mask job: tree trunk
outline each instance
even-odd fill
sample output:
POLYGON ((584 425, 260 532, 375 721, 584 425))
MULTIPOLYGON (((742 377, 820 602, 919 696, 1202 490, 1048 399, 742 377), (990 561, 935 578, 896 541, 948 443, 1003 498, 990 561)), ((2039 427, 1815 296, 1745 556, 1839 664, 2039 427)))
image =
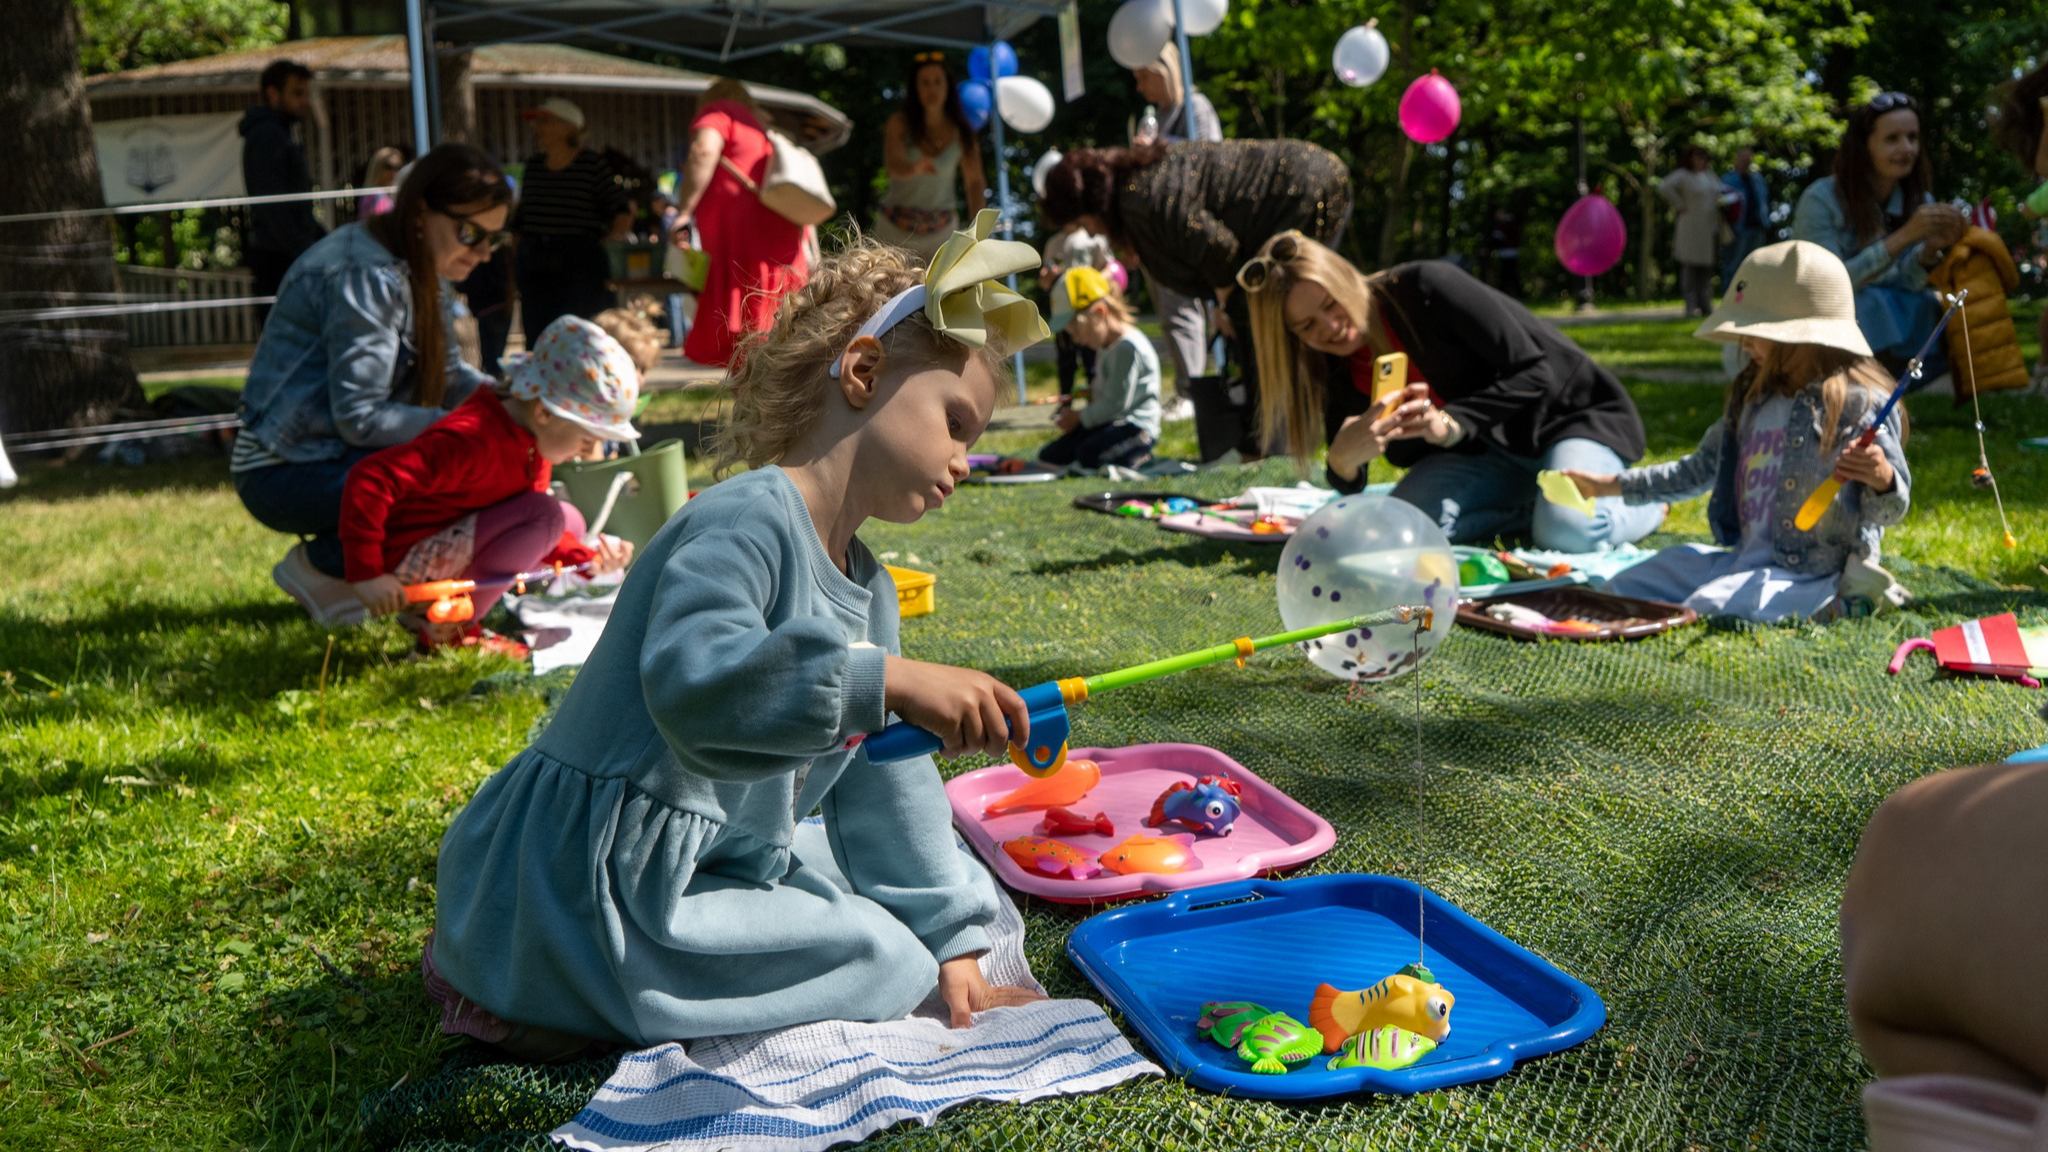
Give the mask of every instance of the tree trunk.
POLYGON ((1403 220, 1408 185, 1417 146, 1412 140, 1404 140, 1403 149, 1388 196, 1386 211, 1381 223, 1377 264, 1381 268, 1390 266, 1395 262, 1399 233, 1403 220))
MULTIPOLYGON (((78 68, 78 17, 73 0, 16 0, 13 26, 42 32, 0 37, 0 122, 15 125, 16 149, 0 170, 0 215, 105 207, 85 94, 78 68)), ((123 403, 139 399, 123 318, 0 322, 0 432, 13 434, 106 422, 123 403)), ((0 225, 0 311, 105 302, 116 289, 111 223, 102 216, 0 225)))
POLYGON ((476 134, 477 109, 473 79, 473 54, 470 48, 438 49, 439 93, 442 113, 441 142, 473 144, 476 134))

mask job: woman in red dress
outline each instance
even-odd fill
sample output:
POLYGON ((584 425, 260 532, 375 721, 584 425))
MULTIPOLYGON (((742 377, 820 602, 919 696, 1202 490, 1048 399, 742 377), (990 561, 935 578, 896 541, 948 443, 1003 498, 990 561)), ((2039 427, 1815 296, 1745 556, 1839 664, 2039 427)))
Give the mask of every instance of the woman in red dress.
POLYGON ((747 332, 768 330, 781 297, 801 284, 807 275, 803 228, 766 207, 734 170, 758 187, 770 162, 771 148, 765 130, 769 118, 740 82, 723 78, 708 89, 691 127, 691 144, 678 192, 677 244, 688 246, 687 223, 695 222, 700 244, 709 258, 707 276, 683 350, 691 360, 708 365, 729 365, 738 342, 747 332))

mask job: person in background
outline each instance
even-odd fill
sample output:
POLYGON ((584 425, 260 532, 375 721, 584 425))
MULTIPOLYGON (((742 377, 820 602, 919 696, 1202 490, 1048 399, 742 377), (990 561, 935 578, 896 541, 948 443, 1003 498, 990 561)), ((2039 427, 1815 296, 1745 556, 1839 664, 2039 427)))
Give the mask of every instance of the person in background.
MULTIPOLYGON (((1156 110, 1158 129, 1153 139, 1169 144, 1193 141, 1220 142, 1223 138, 1221 123, 1210 100, 1196 88, 1190 108, 1181 60, 1176 46, 1169 42, 1155 61, 1131 72, 1141 98, 1156 110)), ((1175 367, 1173 416, 1182 420, 1192 415, 1189 380, 1205 374, 1207 369, 1209 297, 1205 294, 1183 294, 1146 271, 1146 281, 1175 367)), ((1147 142, 1137 139, 1140 129, 1133 129, 1133 143, 1147 142)))
POLYGON ((623 238, 632 224, 633 211, 611 165, 598 152, 584 147, 586 118, 579 106, 558 96, 520 114, 531 126, 539 151, 524 163, 523 185, 511 228, 518 240, 516 270, 522 329, 530 345, 553 320, 564 314, 590 319, 613 303, 605 243, 623 238))
MULTIPOLYGON (((1941 311, 1926 278, 1968 227, 1962 211, 1933 201, 1931 168, 1923 150, 1917 105, 1907 93, 1884 92, 1849 112, 1831 175, 1818 179, 1803 192, 1793 214, 1791 237, 1820 244, 1843 260, 1855 289, 1856 320, 1876 356, 1888 371, 1899 372, 1931 334, 1941 311)), ((1938 340, 1927 358, 1923 382, 1947 372, 1947 352, 1938 340)))
MULTIPOLYGON (((1072 268, 1085 267, 1101 271, 1108 269, 1111 258, 1108 240, 1077 225, 1071 225, 1056 234, 1047 244, 1039 276, 1040 287, 1048 290, 1062 274, 1072 268)), ((1072 401, 1076 376, 1080 375, 1084 384, 1095 377, 1096 349, 1075 343, 1071 334, 1061 328, 1055 328, 1055 339, 1060 403, 1064 406, 1072 401)))
POLYGON ((410 168, 392 212, 338 228, 292 266, 252 359, 239 406, 242 424, 229 465, 234 486, 245 507, 262 525, 303 538, 272 571, 275 581, 321 623, 354 623, 363 619, 364 607, 346 583, 338 531, 343 484, 352 464, 378 449, 410 441, 489 379, 460 359, 452 300, 443 283, 465 280, 501 244, 514 193, 495 164, 475 147, 444 143, 410 168))
MULTIPOLYGON (((2032 236, 2037 247, 2048 247, 2048 130, 2048 64, 2042 65, 2001 89, 2001 106, 1994 124, 1994 138, 2042 182, 2021 202, 2020 212, 2033 223, 2032 236)), ((2048 356, 2038 361, 2033 379, 2037 388, 2048 374, 2048 356)), ((2037 328, 2043 347, 2048 347, 2048 311, 2043 312, 2037 328)))
POLYGON ((1110 465, 1136 469, 1149 462, 1160 430, 1160 364, 1149 339, 1136 328, 1131 311, 1106 275, 1086 266, 1068 269, 1050 288, 1051 330, 1069 332, 1078 345, 1102 352, 1102 371, 1091 391, 1090 403, 1077 411, 1063 408, 1053 421, 1063 435, 1042 447, 1037 457, 1040 463, 1092 471, 1110 465))
POLYGON ((964 193, 970 218, 986 205, 987 191, 977 140, 958 99, 957 86, 943 52, 931 51, 913 55, 902 106, 888 118, 884 131, 885 167, 889 180, 872 233, 879 241, 930 257, 959 227, 955 195, 956 183, 964 193))
POLYGON ((1681 167, 1666 176, 1657 190, 1673 210, 1675 219, 1674 256, 1680 266, 1680 286, 1686 317, 1705 316, 1712 311, 1716 239, 1723 222, 1718 210, 1722 183, 1710 172, 1711 157, 1705 148, 1696 144, 1688 146, 1681 156, 1681 167))
MULTIPOLYGON (((388 146, 377 149, 365 166, 362 187, 379 188, 394 186, 405 162, 403 154, 398 148, 388 146)), ((357 198, 357 217, 359 221, 390 211, 395 202, 395 190, 362 196, 357 198)))
MULTIPOLYGON (((681 218, 681 212, 674 199, 666 193, 657 193, 652 200, 654 222, 657 232, 656 239, 663 245, 678 244, 676 236, 677 225, 681 218)), ((669 293, 664 300, 664 310, 668 325, 667 347, 680 350, 687 332, 686 297, 683 292, 669 293)), ((687 238, 677 246, 687 247, 687 238)))
MULTIPOLYGON (((251 196, 298 194, 313 191, 303 146, 295 136, 295 128, 311 109, 311 70, 296 61, 280 58, 264 68, 259 81, 260 102, 247 108, 238 130, 243 139, 242 167, 246 193, 251 196)), ((307 200, 251 206, 248 247, 245 253, 256 296, 275 296, 293 262, 327 233, 307 200)), ((271 305, 256 306, 258 327, 266 321, 271 305)))
POLYGON ((1754 167, 1754 148, 1744 145, 1736 150, 1733 170, 1722 175, 1721 182, 1725 191, 1737 196, 1737 205, 1729 222, 1733 233, 1733 238, 1722 258, 1722 286, 1724 295, 1734 281, 1734 271, 1748 255, 1762 245, 1770 222, 1770 205, 1768 188, 1762 176, 1754 167))
POLYGON ((755 190, 765 177, 773 150, 766 133, 770 118, 742 82, 725 77, 708 88, 691 127, 691 144, 678 182, 678 214, 672 225, 672 242, 685 247, 692 222, 708 258, 705 282, 683 346, 686 357, 700 364, 729 366, 744 336, 770 329, 781 297, 803 284, 810 265, 805 245, 806 230, 765 205, 755 190))

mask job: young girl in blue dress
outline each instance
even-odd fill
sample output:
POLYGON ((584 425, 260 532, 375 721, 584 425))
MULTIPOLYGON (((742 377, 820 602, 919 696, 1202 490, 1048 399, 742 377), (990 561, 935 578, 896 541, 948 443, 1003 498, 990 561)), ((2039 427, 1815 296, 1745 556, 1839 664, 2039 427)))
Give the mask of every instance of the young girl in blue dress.
POLYGON ((1883 530, 1902 521, 1909 504, 1910 475, 1903 452, 1904 409, 1894 409, 1871 446, 1854 446, 1866 420, 1883 402, 1895 383, 1880 369, 1855 321, 1853 291, 1843 261, 1817 244, 1791 241, 1759 249, 1742 262, 1721 304, 1695 331, 1701 339, 1741 343, 1753 362, 1730 386, 1726 413, 1707 430, 1695 452, 1678 460, 1604 476, 1566 470, 1586 496, 1621 496, 1630 504, 1676 501, 1711 493, 1707 514, 1716 546, 1688 544, 1668 548, 1610 580, 1612 592, 1682 604, 1701 613, 1759 620, 1862 614, 1903 602, 1905 593, 1879 565, 1883 530), (1801 505, 1831 476, 1845 483, 1811 531, 1794 523, 1801 505))
POLYGON ((525 1058, 561 1057, 601 1040, 642 1045, 836 1019, 876 1021, 903 1017, 937 988, 958 1027, 974 1012, 1037 998, 1025 989, 989 986, 977 966, 999 895, 988 873, 958 848, 940 779, 930 758, 870 764, 859 745, 895 714, 941 735, 947 755, 1000 750, 1029 723, 1018 694, 983 673, 901 659, 894 583, 854 533, 870 518, 909 524, 950 496, 997 401, 1003 355, 1049 336, 1034 306, 994 281, 1039 265, 1025 244, 988 240, 993 212, 947 242, 923 273, 902 250, 859 244, 827 261, 779 309, 773 330, 742 348, 719 446, 721 465, 750 468, 693 499, 647 546, 623 587, 603 637, 544 733, 485 783, 447 831, 438 860, 437 923, 423 966, 448 1032, 471 1035, 525 1058), (823 827, 799 822, 822 809, 823 827))

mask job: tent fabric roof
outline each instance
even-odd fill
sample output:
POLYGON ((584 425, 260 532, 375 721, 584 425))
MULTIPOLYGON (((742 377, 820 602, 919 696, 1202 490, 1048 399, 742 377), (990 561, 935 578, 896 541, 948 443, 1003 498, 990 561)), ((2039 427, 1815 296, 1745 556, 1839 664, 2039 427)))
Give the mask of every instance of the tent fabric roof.
MULTIPOLYGON (((152 66, 86 79, 90 97, 223 90, 253 91, 261 72, 271 61, 288 56, 311 68, 319 84, 406 87, 409 75, 406 40, 401 34, 296 40, 272 47, 152 66)), ((523 86, 619 90, 692 95, 702 93, 718 76, 648 63, 562 44, 498 43, 478 45, 472 56, 472 82, 479 88, 523 86)), ((811 95, 749 82, 748 89, 771 111, 805 121, 804 143, 820 154, 846 142, 852 125, 843 113, 811 95)))
POLYGON ((437 35, 464 42, 588 39, 593 42, 626 43, 710 61, 726 61, 775 52, 789 45, 825 42, 861 44, 894 43, 968 48, 1017 31, 1042 17, 1056 15, 1069 0, 430 0, 437 35))

